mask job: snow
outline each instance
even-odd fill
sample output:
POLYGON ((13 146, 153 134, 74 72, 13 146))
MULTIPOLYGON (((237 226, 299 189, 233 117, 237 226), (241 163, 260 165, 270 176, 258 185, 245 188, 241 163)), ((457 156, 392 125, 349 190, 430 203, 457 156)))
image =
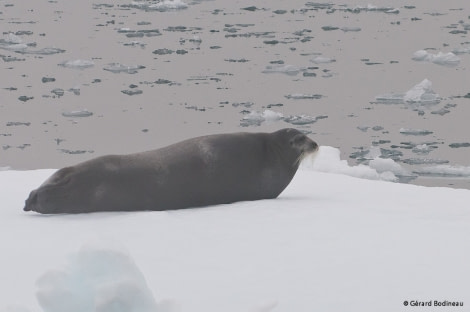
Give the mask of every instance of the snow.
MULTIPOLYGON (((2 257, 0 268, 0 311, 17 312, 32 312, 79 311, 83 312, 164 311, 222 311, 273 312, 296 311, 415 311, 403 305, 405 300, 470 302, 470 223, 470 190, 443 188, 432 188, 351 177, 344 174, 366 177, 380 175, 377 170, 367 166, 350 166, 340 158, 338 149, 322 146, 315 160, 306 159, 291 183, 278 199, 235 203, 204 208, 159 212, 100 213, 77 215, 43 215, 22 212, 23 203, 30 190, 37 187, 56 170, 0 171, 0 218, 2 257)), ((381 171, 400 169, 389 161, 380 160, 373 166, 381 171)), ((433 307, 433 311, 448 311, 448 307, 433 307)))

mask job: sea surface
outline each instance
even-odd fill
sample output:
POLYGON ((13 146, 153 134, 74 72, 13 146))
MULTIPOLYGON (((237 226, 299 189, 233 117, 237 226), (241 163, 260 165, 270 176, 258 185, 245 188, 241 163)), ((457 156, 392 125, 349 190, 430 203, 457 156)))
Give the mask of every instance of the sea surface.
POLYGON ((337 147, 349 164, 367 164, 375 158, 392 159, 400 168, 399 182, 433 186, 446 186, 470 189, 470 71, 470 6, 468 1, 350 1, 321 3, 305 1, 142 1, 0 0, 0 167, 15 169, 59 168, 102 155, 129 153, 157 148, 194 136, 237 131, 264 132, 292 126, 306 133, 319 144, 337 147))

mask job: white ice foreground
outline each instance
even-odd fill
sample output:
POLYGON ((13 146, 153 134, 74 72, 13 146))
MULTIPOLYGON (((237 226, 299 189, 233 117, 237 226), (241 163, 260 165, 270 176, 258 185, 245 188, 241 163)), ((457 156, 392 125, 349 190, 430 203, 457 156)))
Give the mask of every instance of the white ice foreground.
MULTIPOLYGON (((346 163, 334 157, 320 159, 316 169, 301 168, 291 183, 278 199, 247 202, 178 211, 156 212, 104 213, 46 216, 22 211, 24 201, 30 191, 44 181, 55 170, 15 171, 0 171, 0 245, 2 249, 0 271, 0 311, 17 312, 94 312, 161 311, 216 312, 389 311, 420 311, 427 308, 404 306, 404 301, 463 302, 455 311, 464 311, 470 304, 470 191, 445 188, 432 188, 355 178, 341 174, 320 172, 315 170, 334 171, 335 165, 344 174, 373 170, 367 166, 349 170, 346 163)), ((449 306, 430 308, 434 311, 451 311, 449 306)))

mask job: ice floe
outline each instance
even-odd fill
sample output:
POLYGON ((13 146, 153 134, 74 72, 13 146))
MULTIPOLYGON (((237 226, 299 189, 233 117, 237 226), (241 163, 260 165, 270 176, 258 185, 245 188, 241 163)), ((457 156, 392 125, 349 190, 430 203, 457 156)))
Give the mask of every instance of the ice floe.
POLYGON ((314 117, 307 115, 301 114, 303 115, 295 115, 284 117, 283 120, 288 123, 295 125, 303 125, 315 123, 318 120, 327 118, 327 116, 318 116, 314 117))
POLYGON ((36 45, 35 43, 33 44, 24 43, 21 37, 10 32, 4 35, 4 37, 0 41, 0 48, 6 50, 23 54, 44 55, 49 55, 54 54, 61 53, 65 52, 65 50, 53 47, 49 47, 38 49, 33 49, 36 45))
POLYGON ((418 168, 412 171, 420 175, 432 176, 443 177, 466 177, 466 178, 470 177, 470 166, 463 166, 443 165, 437 165, 435 166, 431 166, 420 168, 418 168))
POLYGON ((62 116, 67 117, 88 117, 93 115, 94 114, 86 109, 82 110, 76 110, 67 112, 63 112, 62 115, 62 116))
POLYGON ((265 67, 267 68, 261 72, 266 73, 280 73, 285 74, 290 76, 294 76, 305 70, 305 68, 298 67, 294 65, 289 65, 279 64, 277 65, 269 65, 265 67))
POLYGON ((406 135, 423 136, 428 135, 433 133, 432 131, 423 129, 418 129, 404 128, 400 128, 399 132, 402 134, 406 135))
POLYGON ((318 120, 328 118, 328 116, 322 115, 314 117, 303 114, 301 115, 293 115, 285 116, 281 113, 270 110, 265 110, 261 112, 259 111, 252 111, 245 115, 240 122, 240 126, 244 127, 253 126, 258 126, 265 122, 270 122, 283 121, 290 124, 295 125, 305 125, 314 123, 318 120))
POLYGON ((353 13, 368 12, 381 12, 391 14, 397 14, 400 12, 399 9, 393 7, 379 6, 369 4, 366 6, 361 6, 359 5, 353 8, 348 8, 345 10, 353 13))
POLYGON ((89 60, 76 59, 76 60, 65 61, 61 63, 58 64, 58 65, 66 68, 77 69, 81 70, 93 67, 94 66, 94 62, 89 60))
POLYGON ((146 66, 138 65, 126 65, 119 63, 114 62, 116 63, 111 63, 106 65, 103 69, 114 73, 122 73, 120 72, 131 74, 137 74, 140 69, 144 69, 145 67, 146 66))
POLYGON ((260 123, 267 122, 273 122, 278 121, 283 119, 283 114, 281 113, 270 110, 265 110, 261 112, 257 111, 252 111, 248 114, 244 116, 240 122, 240 126, 244 127, 251 126, 258 126, 262 124, 260 123))
POLYGON ((318 56, 316 56, 316 57, 310 60, 312 62, 316 64, 326 64, 331 63, 336 61, 337 60, 328 57, 318 56))
POLYGON ((470 54, 470 46, 469 44, 465 44, 467 45, 464 45, 460 47, 454 49, 451 51, 455 54, 470 54))
POLYGON ((424 50, 419 50, 414 53, 412 59, 416 61, 430 62, 436 64, 445 66, 452 67, 458 66, 460 62, 460 58, 458 56, 451 52, 446 53, 440 52, 436 53, 438 54, 433 54, 428 52, 424 50))
POLYGON ((341 27, 340 29, 344 32, 358 32, 362 30, 360 27, 341 27))
POLYGON ((285 95, 285 98, 290 99, 298 100, 303 99, 321 99, 323 96, 319 94, 311 94, 295 93, 291 93, 293 94, 289 94, 285 95))
POLYGON ((135 8, 147 11, 156 11, 163 12, 177 10, 186 9, 188 6, 188 4, 180 0, 174 0, 152 1, 147 1, 143 0, 145 1, 134 1, 127 7, 135 8))
POLYGON ((318 153, 316 155, 307 157, 301 164, 301 168, 305 169, 309 169, 321 172, 344 174, 350 176, 374 180, 397 181, 399 179, 394 173, 405 173, 405 171, 400 165, 396 164, 393 160, 377 159, 374 165, 376 168, 361 164, 354 166, 349 165, 346 160, 341 160, 340 155, 340 150, 336 148, 328 146, 320 146, 318 153))
POLYGON ((429 79, 425 79, 413 87, 405 93, 390 93, 376 96, 375 101, 376 103, 389 104, 406 104, 425 105, 436 104, 440 103, 441 99, 439 95, 432 90, 432 83, 429 79))

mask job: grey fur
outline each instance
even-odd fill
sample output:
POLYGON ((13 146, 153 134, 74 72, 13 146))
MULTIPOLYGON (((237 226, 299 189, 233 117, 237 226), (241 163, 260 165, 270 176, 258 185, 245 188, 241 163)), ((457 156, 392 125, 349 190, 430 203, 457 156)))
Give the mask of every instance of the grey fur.
POLYGON ((230 203, 240 201, 276 198, 291 181, 303 156, 316 151, 318 145, 296 129, 283 129, 272 133, 238 133, 203 136, 183 141, 160 149, 128 155, 111 155, 99 157, 73 166, 60 169, 47 180, 37 189, 32 191, 23 210, 48 214, 57 213, 78 213, 107 211, 169 210, 230 203))

